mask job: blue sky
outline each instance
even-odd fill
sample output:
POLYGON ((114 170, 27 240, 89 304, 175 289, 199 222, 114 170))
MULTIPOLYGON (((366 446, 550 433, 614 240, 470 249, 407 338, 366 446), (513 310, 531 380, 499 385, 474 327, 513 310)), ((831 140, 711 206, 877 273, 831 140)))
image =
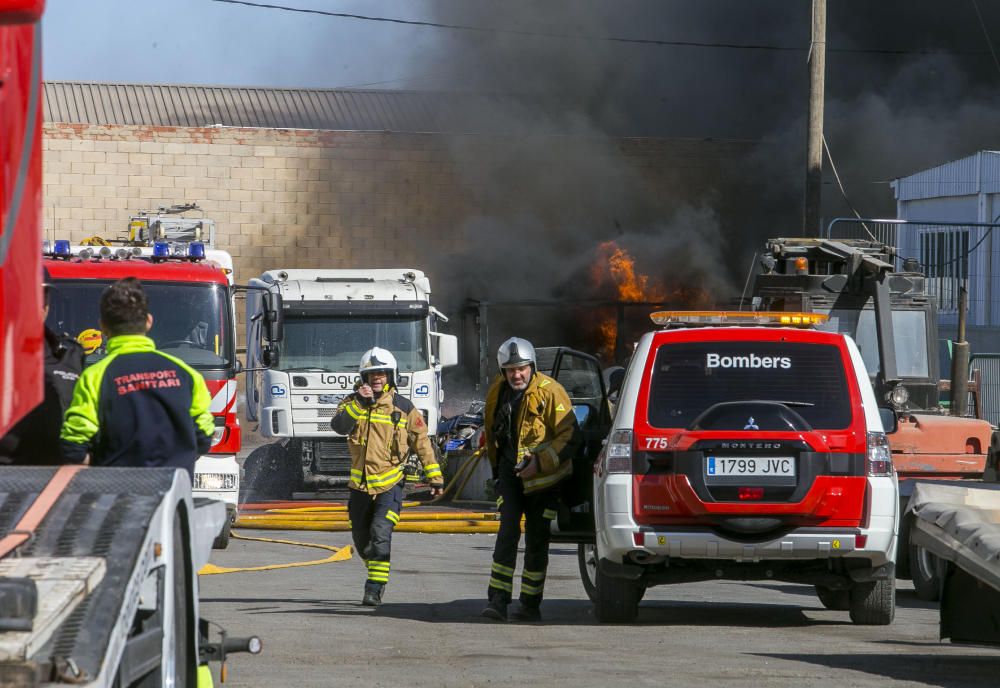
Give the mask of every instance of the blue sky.
MULTIPOLYGON (((409 67, 416 56, 441 37, 432 29, 302 14, 218 3, 206 0, 48 0, 44 24, 44 78, 52 80, 212 84, 305 87, 339 87, 372 84, 374 88, 433 87, 433 75, 414 79, 409 67)), ((275 3, 340 12, 422 19, 422 3, 382 0, 295 0, 275 3)))

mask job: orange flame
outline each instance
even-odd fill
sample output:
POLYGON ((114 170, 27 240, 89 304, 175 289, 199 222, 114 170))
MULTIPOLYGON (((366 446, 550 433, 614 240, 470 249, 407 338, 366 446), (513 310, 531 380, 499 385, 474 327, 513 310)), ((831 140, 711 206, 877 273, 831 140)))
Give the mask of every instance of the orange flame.
MULTIPOLYGON (((626 302, 674 302, 691 307, 708 307, 712 302, 711 295, 701 287, 680 285, 669 288, 661 282, 636 270, 634 258, 625 250, 612 241, 600 243, 597 249, 597 255, 591 267, 591 277, 596 290, 607 292, 606 287, 613 287, 618 301, 626 302)), ((599 353, 604 360, 613 361, 617 330, 615 313, 604 314, 597 326, 597 337, 599 344, 599 353)))
MULTIPOLYGON (((666 288, 659 284, 652 284, 649 276, 636 271, 634 258, 625 250, 612 241, 600 243, 597 250, 597 256, 592 267, 592 275, 594 283, 599 289, 609 283, 614 287, 618 300, 628 302, 659 301, 665 300, 667 296, 666 288)), ((600 354, 607 360, 613 359, 617 330, 617 324, 613 315, 601 321, 598 327, 598 336, 600 344, 600 354)))
POLYGON ((635 262, 631 255, 612 241, 608 241, 599 245, 596 258, 592 268, 592 275, 597 286, 601 287, 608 281, 613 282, 619 300, 631 302, 650 301, 659 301, 666 298, 666 290, 660 285, 650 285, 650 279, 648 275, 636 273, 635 262))

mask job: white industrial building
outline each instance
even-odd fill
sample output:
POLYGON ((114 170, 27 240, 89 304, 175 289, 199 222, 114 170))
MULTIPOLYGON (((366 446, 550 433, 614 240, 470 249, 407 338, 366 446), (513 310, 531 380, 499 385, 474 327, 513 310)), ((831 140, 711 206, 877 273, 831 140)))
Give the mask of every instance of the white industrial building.
POLYGON ((927 276, 929 292, 937 299, 940 307, 939 324, 942 336, 953 339, 957 325, 959 286, 967 280, 969 293, 968 338, 974 352, 1000 352, 1000 232, 982 224, 1000 223, 1000 151, 984 151, 894 180, 891 184, 897 203, 897 218, 922 223, 901 225, 894 234, 900 257, 916 258, 927 276), (956 225, 935 225, 934 222, 969 223, 956 225))

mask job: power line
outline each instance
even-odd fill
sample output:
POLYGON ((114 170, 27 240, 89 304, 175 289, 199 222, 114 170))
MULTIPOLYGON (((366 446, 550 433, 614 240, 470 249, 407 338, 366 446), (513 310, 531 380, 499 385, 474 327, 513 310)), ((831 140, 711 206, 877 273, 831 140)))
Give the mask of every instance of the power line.
POLYGON ((842 183, 833 159, 824 134, 822 137, 822 143, 838 186, 845 201, 850 209, 861 223, 862 227, 872 240, 878 241, 871 231, 866 223, 862 221, 862 217, 850 200, 842 183))
MULTIPOLYGON (((373 16, 296 7, 266 3, 251 2, 246 0, 209 0, 215 2, 250 7, 357 20, 482 33, 513 35, 540 38, 554 38, 568 40, 601 41, 616 43, 674 47, 705 48, 781 52, 806 52, 811 48, 805 47, 741 43, 686 41, 651 39, 510 29, 461 24, 456 24, 373 16)), ((828 52, 851 54, 920 55, 948 54, 953 55, 985 55, 979 52, 902 49, 829 48, 828 52)))
POLYGON ((971 0, 984 35, 995 65, 1000 72, 1000 62, 995 51, 993 43, 988 31, 979 7, 977 0, 971 0))

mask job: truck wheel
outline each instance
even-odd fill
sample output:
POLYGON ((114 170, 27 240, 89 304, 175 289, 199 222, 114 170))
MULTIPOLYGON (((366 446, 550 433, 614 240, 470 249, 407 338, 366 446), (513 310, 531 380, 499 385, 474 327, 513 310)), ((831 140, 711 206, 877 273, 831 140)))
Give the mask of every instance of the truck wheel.
POLYGON ((895 608, 895 577, 886 579, 867 582, 854 583, 849 592, 849 609, 851 621, 856 625, 888 625, 893 621, 895 608))
POLYGON ((816 585, 815 590, 820 601, 826 609, 838 611, 846 611, 850 609, 850 591, 847 589, 836 590, 824 586, 816 585))
POLYGON ((231 516, 227 512, 227 517, 221 533, 215 538, 212 548, 218 550, 224 550, 227 548, 230 541, 232 527, 235 519, 235 511, 231 516))
POLYGON ((940 594, 944 573, 944 567, 938 557, 919 545, 909 544, 908 549, 908 558, 910 571, 916 595, 920 599, 926 601, 936 601, 940 598, 940 594))
POLYGON ((596 619, 603 623, 628 623, 634 621, 638 612, 638 605, 644 593, 644 589, 638 581, 622 578, 615 578, 603 574, 597 568, 595 583, 596 600, 594 602, 594 610, 596 619))
POLYGON ((902 580, 910 580, 910 567, 909 558, 907 554, 912 522, 914 517, 910 515, 903 516, 905 513, 907 502, 901 499, 899 512, 901 516, 897 542, 897 551, 895 573, 897 579, 902 580))
POLYGON ((597 554, 596 545, 592 544, 578 544, 578 564, 582 582, 587 596, 592 603, 597 603, 597 589, 596 585, 597 569, 597 554))

